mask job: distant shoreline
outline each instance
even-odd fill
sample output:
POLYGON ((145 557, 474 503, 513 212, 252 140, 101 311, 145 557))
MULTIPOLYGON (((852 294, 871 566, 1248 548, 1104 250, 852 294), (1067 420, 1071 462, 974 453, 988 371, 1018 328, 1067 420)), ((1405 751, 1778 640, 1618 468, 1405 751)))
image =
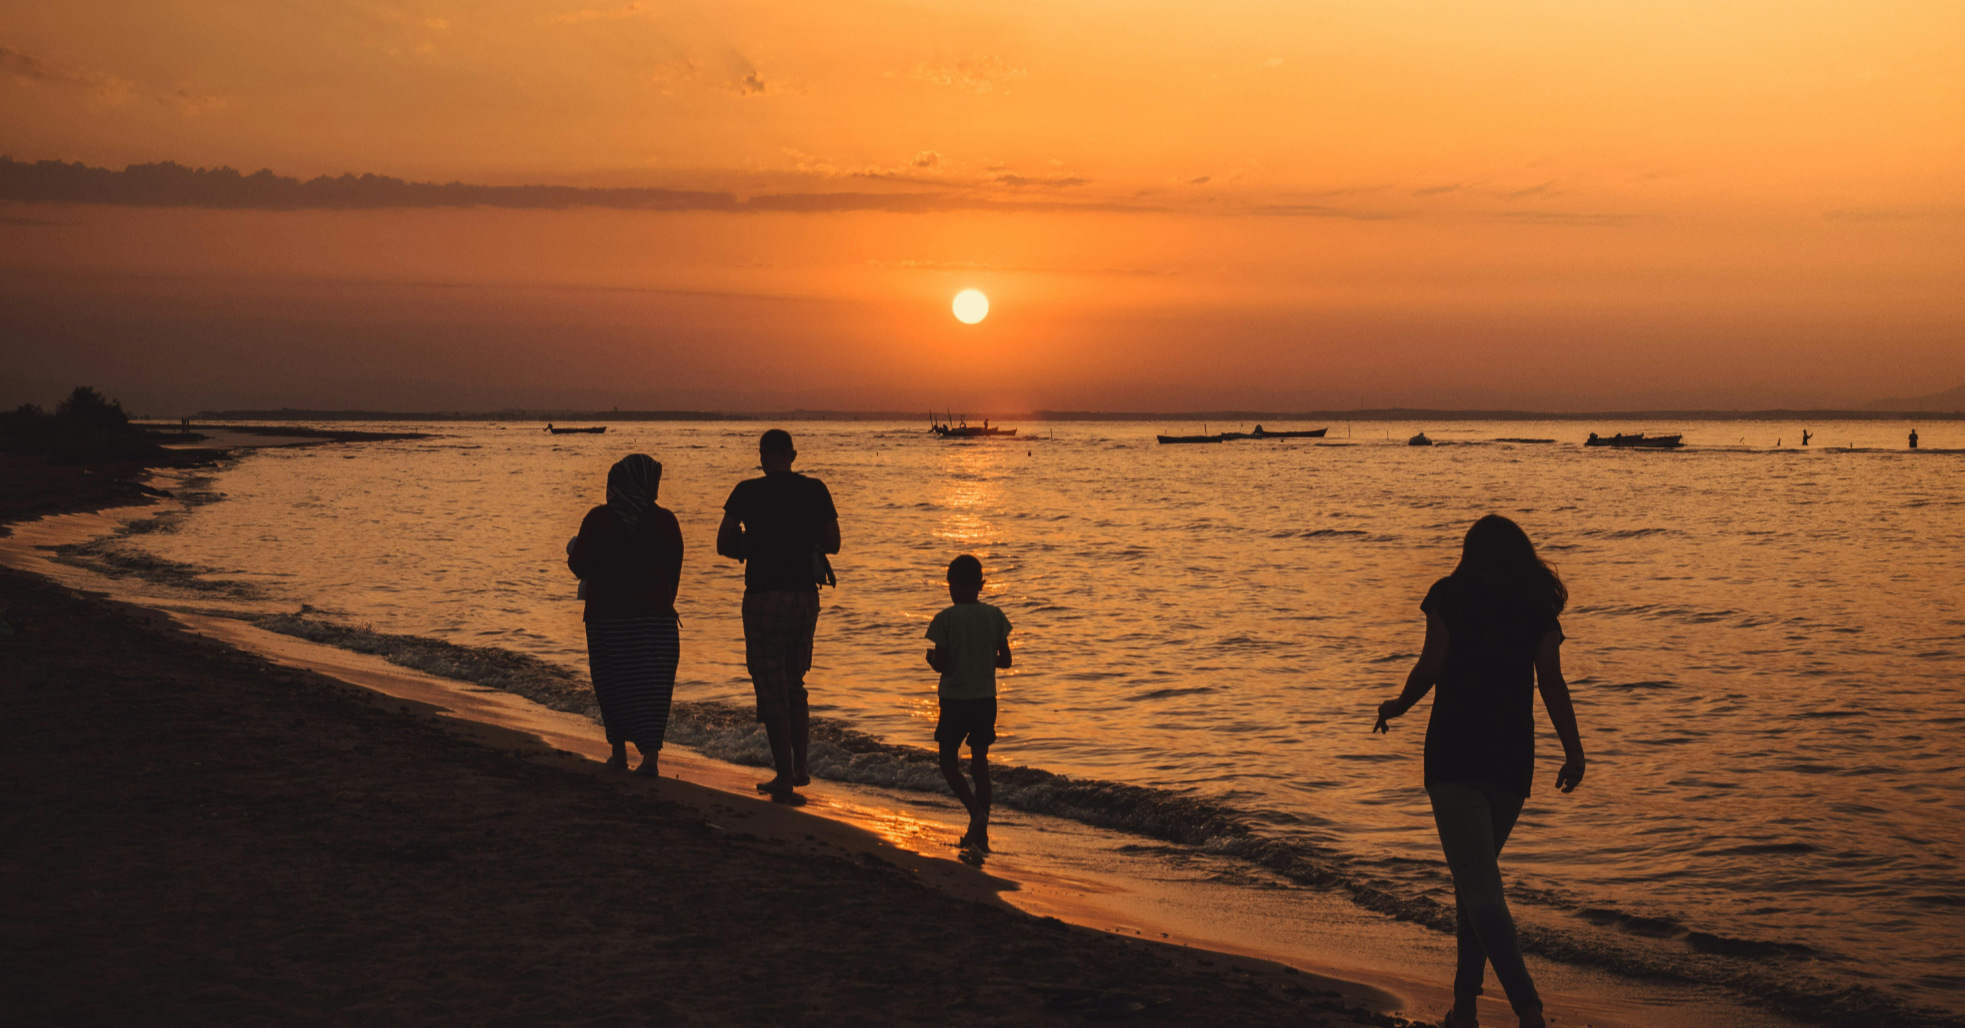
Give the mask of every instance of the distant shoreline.
MULTIPOLYGON (((1608 424, 1641 421, 1948 421, 1965 420, 1965 411, 1796 410, 1657 410, 1577 412, 1379 408, 1358 410, 1286 412, 1241 410, 1174 412, 1037 411, 1013 413, 956 413, 956 419, 978 424, 986 419, 995 422, 1274 422, 1479 421, 1596 421, 1608 424)), ((929 421, 925 412, 801 410, 745 412, 662 410, 628 411, 517 410, 408 412, 285 408, 277 410, 230 410, 198 412, 193 421, 329 421, 522 422, 578 424, 644 421, 929 421)))

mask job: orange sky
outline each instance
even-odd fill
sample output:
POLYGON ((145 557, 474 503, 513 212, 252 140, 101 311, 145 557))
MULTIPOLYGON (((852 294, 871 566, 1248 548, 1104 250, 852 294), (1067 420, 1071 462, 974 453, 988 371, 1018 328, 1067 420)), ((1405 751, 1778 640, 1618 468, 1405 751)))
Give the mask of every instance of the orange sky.
POLYGON ((110 166, 161 160, 300 175, 372 172, 417 180, 688 188, 736 193, 935 192, 940 210, 793 214, 574 210, 233 211, 0 203, 0 355, 19 373, 0 381, 0 404, 36 400, 85 379, 160 411, 221 404, 433 407, 561 404, 1159 409, 1409 404, 1550 407, 1848 403, 1965 383, 1965 6, 1954 2, 1296 3, 505 3, 0 2, 0 152, 110 166), (949 317, 948 298, 967 285, 991 294, 991 318, 971 329, 949 317))

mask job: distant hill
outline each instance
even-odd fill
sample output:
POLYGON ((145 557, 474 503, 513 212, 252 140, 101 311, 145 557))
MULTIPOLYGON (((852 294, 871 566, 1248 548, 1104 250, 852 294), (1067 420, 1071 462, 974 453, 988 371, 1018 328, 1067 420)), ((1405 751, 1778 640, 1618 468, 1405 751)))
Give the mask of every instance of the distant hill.
POLYGON ((1965 411, 1965 385, 1940 392, 1912 397, 1880 399, 1866 405, 1867 409, 1880 411, 1929 412, 1950 412, 1965 411))

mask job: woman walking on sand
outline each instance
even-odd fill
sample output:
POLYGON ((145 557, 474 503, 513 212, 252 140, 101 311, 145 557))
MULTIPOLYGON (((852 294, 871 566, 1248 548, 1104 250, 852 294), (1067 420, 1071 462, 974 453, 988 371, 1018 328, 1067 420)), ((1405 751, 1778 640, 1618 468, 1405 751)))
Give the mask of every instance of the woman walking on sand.
POLYGON ((1490 515, 1477 520, 1465 537, 1461 559, 1452 574, 1435 583, 1420 606, 1428 618, 1423 650, 1400 696, 1380 705, 1374 731, 1389 732, 1389 724, 1437 686, 1424 746, 1424 780, 1455 889, 1458 951, 1453 1009, 1444 1022, 1446 1028, 1474 1028, 1485 965, 1491 963, 1522 1028, 1544 1028, 1542 1005, 1521 955, 1505 898, 1497 859, 1530 791, 1535 733, 1532 694, 1537 687, 1567 756, 1555 783, 1565 794, 1581 783, 1586 766, 1573 709, 1560 666, 1560 615, 1568 596, 1560 577, 1539 558, 1524 530, 1505 517, 1490 515))
POLYGON ((676 517, 655 502, 663 466, 645 454, 632 454, 612 465, 607 478, 606 503, 589 511, 568 550, 568 567, 582 580, 586 606, 584 614, 592 678, 612 754, 607 768, 627 768, 626 743, 634 743, 643 758, 634 773, 655 777, 668 721, 679 654, 678 623, 674 605, 684 548, 676 517))

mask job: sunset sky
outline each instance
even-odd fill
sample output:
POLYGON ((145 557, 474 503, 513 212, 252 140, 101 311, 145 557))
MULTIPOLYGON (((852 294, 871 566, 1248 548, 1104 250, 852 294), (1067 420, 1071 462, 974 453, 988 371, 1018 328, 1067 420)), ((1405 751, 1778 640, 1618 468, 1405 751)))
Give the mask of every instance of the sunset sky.
POLYGON ((306 178, 355 172, 442 183, 659 188, 727 196, 674 210, 417 206, 287 210, 0 200, 0 403, 46 402, 84 381, 160 415, 219 405, 429 409, 567 406, 1181 410, 1379 406, 1578 408, 1851 404, 1965 384, 1965 4, 1946 2, 1396 2, 862 2, 248 2, 0 0, 0 153, 111 168, 158 161, 306 178), (989 294, 990 317, 970 327, 950 315, 951 297, 971 286, 989 294))

